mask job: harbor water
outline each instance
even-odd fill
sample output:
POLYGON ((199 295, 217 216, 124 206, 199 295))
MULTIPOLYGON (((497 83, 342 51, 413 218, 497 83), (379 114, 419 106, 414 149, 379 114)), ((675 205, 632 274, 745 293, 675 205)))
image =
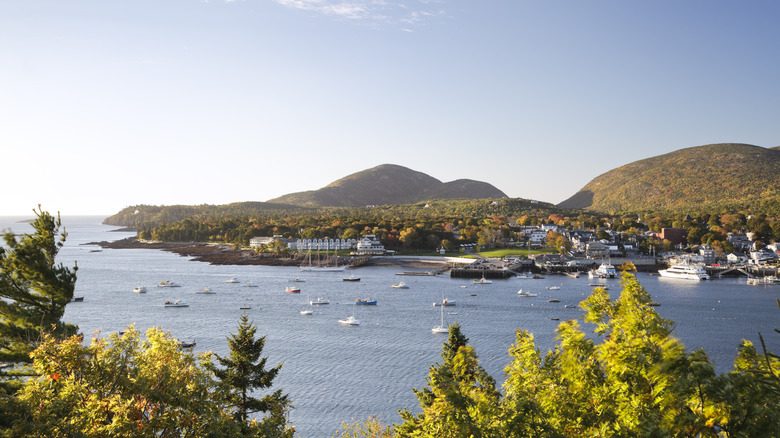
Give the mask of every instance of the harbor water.
MULTIPOLYGON (((63 217, 63 224, 69 236, 57 262, 79 267, 75 295, 85 299, 67 306, 64 320, 78 325, 85 338, 121 331, 133 324, 142 331, 150 327, 162 327, 181 341, 195 342, 194 352, 212 351, 225 356, 228 352, 226 337, 236 332, 240 315, 245 311, 266 339, 264 352, 270 366, 284 363, 273 388, 282 388, 293 401, 290 422, 296 426, 296 437, 332 437, 342 421, 361 420, 373 415, 388 424, 400 421, 397 411, 405 407, 418 411, 412 388, 424 386, 429 367, 440 359, 441 347, 447 336, 430 332, 440 322, 440 309, 432 304, 445 298, 457 304, 444 310, 448 324, 457 321, 480 357, 480 363, 500 384, 517 328, 533 333, 537 347, 544 352, 555 344, 555 330, 560 321, 582 317, 581 309, 566 307, 581 302, 592 289, 587 275, 577 279, 561 275, 537 279, 497 279, 488 284, 475 284, 471 279, 452 279, 448 276, 397 276, 410 268, 382 266, 367 267, 340 272, 305 272, 293 267, 208 265, 166 251, 146 249, 103 249, 89 242, 121 239, 132 235, 101 224, 101 217, 63 217), (361 322, 359 326, 342 326, 337 321, 353 315, 361 322), (355 299, 377 299, 376 306, 354 306, 355 299), (189 307, 165 308, 164 301, 183 300, 189 307), (330 304, 309 307, 307 302, 322 297, 330 304), (181 287, 155 287, 164 280, 179 283, 181 287), (534 293, 537 297, 518 297, 519 288, 534 293), (286 286, 299 286, 301 293, 285 293, 286 286), (390 287, 401 280, 408 284, 408 290, 390 287), (147 293, 133 293, 136 286, 146 286, 147 293), (214 294, 195 293, 208 285, 214 294), (299 314, 304 308, 313 308, 310 317, 299 314), (361 281, 342 281, 352 274, 361 281), (225 283, 234 276, 239 283, 225 283)), ((761 332, 771 351, 780 352, 780 336, 772 330, 780 327, 780 312, 774 300, 780 295, 780 286, 748 286, 743 277, 702 282, 670 279, 639 273, 638 280, 659 304, 658 313, 676 323, 674 335, 682 340, 689 351, 703 347, 720 373, 730 370, 742 338, 758 344, 761 332)), ((20 218, 0 217, 0 229, 30 233, 31 227, 20 218)), ((603 280, 613 298, 620 294, 619 280, 603 280)))

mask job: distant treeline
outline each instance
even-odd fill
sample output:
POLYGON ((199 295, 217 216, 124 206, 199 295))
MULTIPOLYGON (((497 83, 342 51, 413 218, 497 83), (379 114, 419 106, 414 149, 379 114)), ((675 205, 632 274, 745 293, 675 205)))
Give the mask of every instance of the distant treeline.
POLYGON ((621 232, 631 240, 639 240, 646 230, 659 232, 662 228, 684 228, 688 230, 688 242, 694 244, 707 243, 727 252, 734 249, 726 241, 728 232, 754 232, 764 244, 780 239, 780 204, 775 201, 766 201, 752 206, 730 205, 718 210, 701 211, 625 212, 608 214, 561 208, 548 204, 519 199, 485 199, 481 200, 441 200, 415 204, 344 208, 308 208, 260 203, 240 203, 221 206, 141 206, 129 207, 106 220, 107 224, 137 227, 141 239, 174 242, 223 242, 246 247, 252 237, 280 235, 287 238, 356 238, 370 234, 376 235, 386 247, 392 249, 433 250, 443 246, 448 250, 457 249, 458 244, 474 243, 487 247, 502 246, 508 242, 522 240, 521 226, 553 224, 567 228, 621 232))

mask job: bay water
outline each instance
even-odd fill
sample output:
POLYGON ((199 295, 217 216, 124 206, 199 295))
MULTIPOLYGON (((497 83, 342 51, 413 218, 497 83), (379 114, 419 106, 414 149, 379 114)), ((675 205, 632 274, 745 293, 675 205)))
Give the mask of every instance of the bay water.
MULTIPOLYGON (((582 301, 592 289, 587 275, 577 279, 558 275, 535 280, 508 279, 480 285, 466 279, 452 279, 446 274, 433 277, 396 275, 412 269, 387 266, 364 267, 342 272, 305 272, 293 267, 209 265, 165 251, 148 249, 103 249, 90 242, 122 239, 135 234, 100 224, 103 217, 62 217, 68 237, 57 262, 79 267, 75 295, 85 300, 69 304, 63 319, 78 326, 86 338, 122 331, 132 324, 139 330, 160 326, 181 341, 196 342, 195 353, 208 351, 228 355, 227 336, 236 332, 240 315, 245 312, 258 328, 258 336, 266 336, 264 352, 269 366, 284 363, 272 389, 282 388, 294 405, 289 421, 295 425, 298 437, 330 437, 343 421, 361 420, 373 415, 388 424, 400 421, 397 411, 405 407, 418 412, 412 388, 425 386, 429 367, 438 361, 446 334, 433 334, 430 329, 440 321, 440 309, 432 304, 445 298, 457 304, 444 310, 447 323, 458 322, 480 358, 480 364, 502 385, 504 368, 509 362, 508 351, 517 329, 524 329, 534 334, 537 348, 544 352, 556 345, 555 330, 560 321, 582 317, 581 309, 565 307, 582 301), (360 321, 360 326, 342 326, 337 321, 353 315, 360 321), (357 298, 377 299, 377 306, 354 306, 357 298), (184 300, 190 307, 165 308, 164 301, 184 300), (307 301, 323 297, 329 304, 309 307, 307 301), (182 286, 174 288, 155 287, 162 281, 174 281, 182 286), (519 297, 518 289, 538 293, 538 297, 519 297), (285 293, 286 286, 300 286, 301 293, 285 293), (401 280, 409 285, 408 290, 390 287, 401 280), (216 293, 209 295, 195 293, 207 286, 216 293), (146 286, 147 294, 133 293, 136 286, 146 286), (310 317, 299 314, 306 307, 314 311, 310 317), (361 281, 342 281, 351 274, 361 281), (239 283, 225 283, 234 276, 239 283)), ((780 327, 780 312, 774 300, 780 295, 780 286, 749 287, 743 277, 700 282, 670 279, 639 273, 638 280, 661 305, 656 308, 660 315, 676 323, 674 335, 682 340, 688 350, 704 348, 720 373, 730 370, 742 338, 759 345, 758 333, 762 333, 770 350, 780 352, 780 336, 772 330, 780 327)), ((21 233, 32 231, 21 217, 0 217, 0 229, 21 233)), ((603 280, 614 298, 620 294, 619 280, 603 280)))

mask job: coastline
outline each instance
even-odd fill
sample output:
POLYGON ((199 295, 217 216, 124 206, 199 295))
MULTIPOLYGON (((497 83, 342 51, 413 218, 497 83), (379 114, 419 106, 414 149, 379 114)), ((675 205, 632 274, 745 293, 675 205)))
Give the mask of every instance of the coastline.
MULTIPOLYGON (((215 244, 192 242, 146 242, 138 240, 137 237, 129 237, 121 240, 111 241, 92 242, 85 245, 96 245, 103 248, 116 249, 156 249, 175 253, 183 256, 192 257, 192 261, 204 262, 215 265, 255 265, 278 266, 299 266, 303 260, 303 255, 292 255, 282 256, 266 253, 258 253, 250 249, 236 249, 230 244, 215 244)), ((437 260, 433 257, 397 256, 369 257, 362 261, 359 266, 388 266, 411 267, 425 269, 436 269, 449 268, 449 262, 445 259, 437 260)))

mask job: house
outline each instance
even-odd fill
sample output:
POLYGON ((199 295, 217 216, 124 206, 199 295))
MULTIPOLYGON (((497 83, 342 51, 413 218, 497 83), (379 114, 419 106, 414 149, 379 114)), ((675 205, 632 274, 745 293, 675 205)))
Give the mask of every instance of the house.
POLYGON ((354 249, 357 244, 357 240, 353 239, 329 239, 298 239, 297 240, 288 242, 288 247, 293 250, 298 250, 302 251, 311 250, 335 250, 354 249))
POLYGON ((375 235, 367 235, 357 241, 356 248, 358 254, 367 255, 380 255, 385 253, 385 247, 375 235))
POLYGON ((528 237, 530 246, 543 246, 547 235, 547 232, 540 229, 535 229, 525 233, 528 237))
POLYGON ((282 241, 285 245, 289 245, 289 241, 280 235, 275 235, 271 237, 262 236, 254 237, 250 239, 250 247, 257 248, 273 243, 275 241, 282 241))
POLYGON ((605 258, 609 256, 610 252, 609 246, 605 244, 598 241, 589 242, 586 246, 586 255, 588 258, 595 259, 605 258))
POLYGON ((709 245, 705 244, 700 246, 699 253, 703 258, 705 264, 712 264, 716 262, 716 251, 709 245))

